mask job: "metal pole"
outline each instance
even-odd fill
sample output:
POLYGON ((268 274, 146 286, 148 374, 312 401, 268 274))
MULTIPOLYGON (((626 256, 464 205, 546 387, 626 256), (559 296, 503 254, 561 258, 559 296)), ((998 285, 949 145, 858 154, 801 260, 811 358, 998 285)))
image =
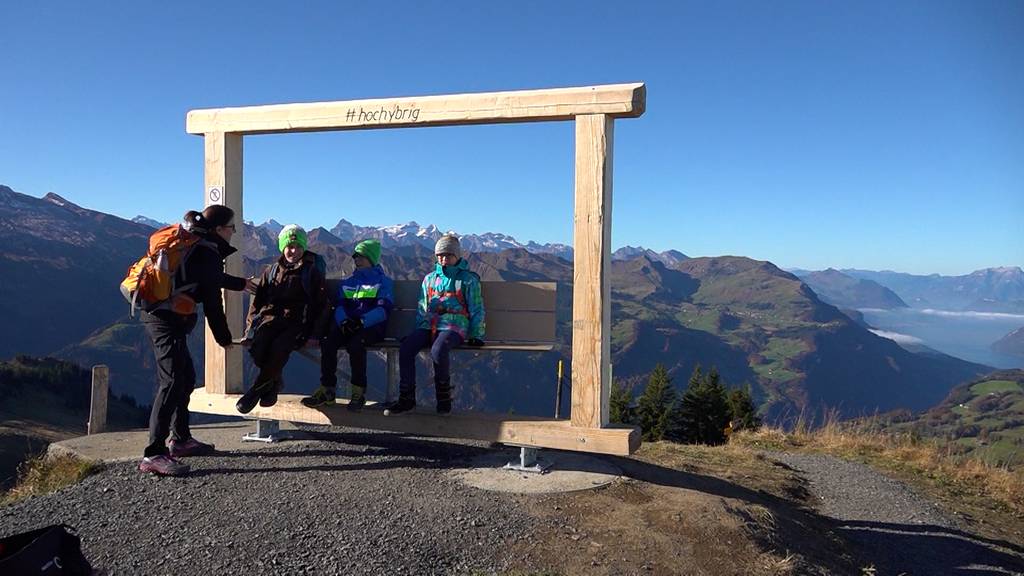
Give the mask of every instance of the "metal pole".
POLYGON ((554 417, 556 419, 560 418, 560 411, 562 391, 563 373, 563 360, 559 359, 557 367, 557 376, 556 393, 555 412, 554 417))
POLYGON ((106 427, 108 394, 109 386, 109 368, 105 365, 97 365, 92 368, 91 400, 90 411, 90 416, 87 425, 87 435, 96 434, 104 431, 106 427))

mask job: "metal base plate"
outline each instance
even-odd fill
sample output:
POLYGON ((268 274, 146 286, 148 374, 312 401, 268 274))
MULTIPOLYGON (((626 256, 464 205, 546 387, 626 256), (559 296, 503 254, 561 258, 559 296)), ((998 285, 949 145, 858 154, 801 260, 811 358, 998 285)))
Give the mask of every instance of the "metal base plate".
POLYGON ((545 474, 551 467, 553 462, 545 462, 538 455, 538 448, 521 447, 520 456, 519 460, 506 463, 503 467, 503 469, 512 471, 539 474, 545 474))
POLYGON ((241 439, 243 442, 252 441, 271 443, 287 439, 287 433, 280 430, 279 422, 276 420, 270 420, 258 419, 256 422, 256 431, 243 435, 241 439))

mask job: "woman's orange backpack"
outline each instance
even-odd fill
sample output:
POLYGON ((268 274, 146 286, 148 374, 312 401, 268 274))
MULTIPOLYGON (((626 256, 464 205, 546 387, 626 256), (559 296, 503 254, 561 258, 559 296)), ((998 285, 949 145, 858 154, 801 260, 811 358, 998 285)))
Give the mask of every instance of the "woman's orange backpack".
POLYGON ((134 315, 135 309, 140 306, 140 301, 149 309, 153 309, 155 304, 166 303, 165 307, 179 314, 192 314, 195 310, 195 301, 184 292, 195 287, 195 283, 188 284, 182 271, 182 285, 176 286, 176 274, 190 254, 194 246, 205 241, 179 224, 172 224, 159 229, 150 236, 148 253, 130 267, 126 276, 120 285, 121 292, 130 303, 130 315, 134 315))

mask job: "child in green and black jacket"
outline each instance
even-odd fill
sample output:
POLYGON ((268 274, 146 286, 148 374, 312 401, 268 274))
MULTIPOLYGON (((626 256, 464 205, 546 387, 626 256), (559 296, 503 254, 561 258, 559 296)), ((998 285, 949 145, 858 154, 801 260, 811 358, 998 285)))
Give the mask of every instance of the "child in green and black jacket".
POLYGON ((277 262, 267 267, 257 283, 256 292, 250 304, 247 333, 253 338, 249 350, 254 363, 260 370, 252 386, 235 405, 242 414, 250 412, 258 402, 263 407, 273 406, 283 385, 281 373, 292 351, 302 347, 313 337, 319 338, 325 330, 330 310, 327 304, 323 259, 307 249, 308 241, 306 232, 298 225, 288 225, 279 233, 278 244, 282 254, 277 262))

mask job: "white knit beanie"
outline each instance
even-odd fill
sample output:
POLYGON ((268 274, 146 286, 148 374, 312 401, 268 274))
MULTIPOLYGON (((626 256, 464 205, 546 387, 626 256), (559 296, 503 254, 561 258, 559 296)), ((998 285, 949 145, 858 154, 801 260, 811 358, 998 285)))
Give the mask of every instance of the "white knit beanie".
POLYGON ((461 259, 461 247, 458 237, 453 234, 445 234, 436 242, 434 251, 435 255, 444 254, 452 254, 461 259))

